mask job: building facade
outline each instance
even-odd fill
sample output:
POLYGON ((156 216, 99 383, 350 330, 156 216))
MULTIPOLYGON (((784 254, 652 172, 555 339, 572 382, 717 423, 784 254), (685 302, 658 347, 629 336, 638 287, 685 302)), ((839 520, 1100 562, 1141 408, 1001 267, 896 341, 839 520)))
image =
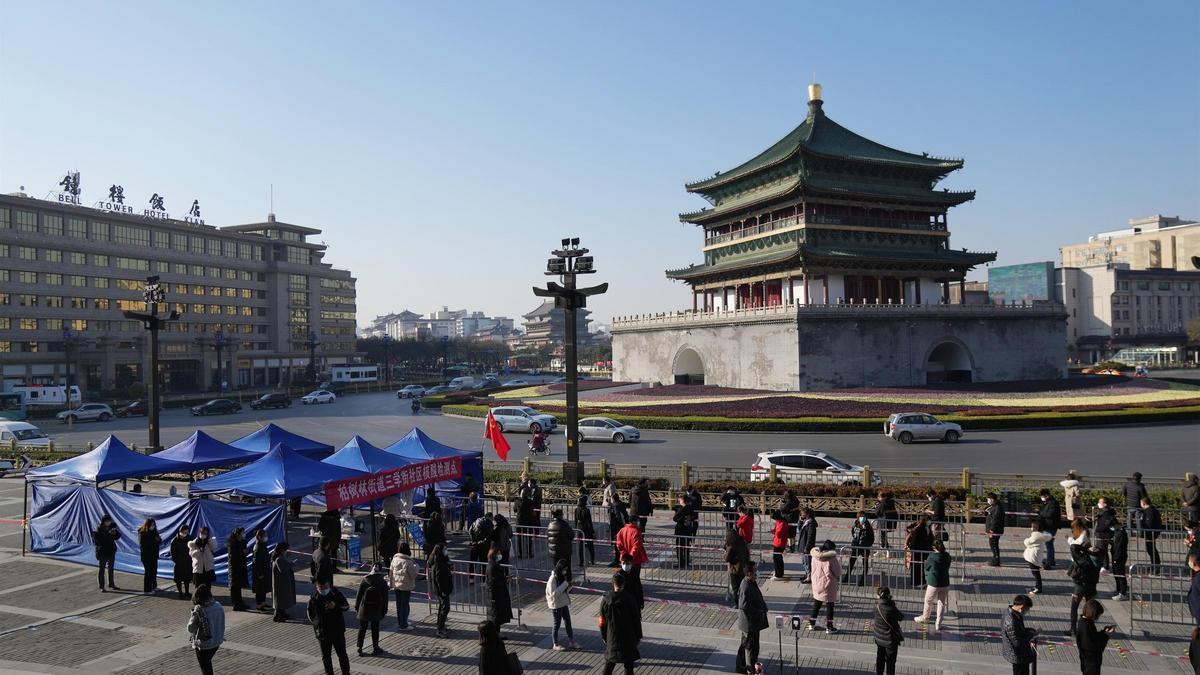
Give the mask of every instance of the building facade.
POLYGON ((429 318, 407 310, 377 317, 367 329, 363 331, 363 337, 381 337, 386 334, 393 339, 436 339, 453 337, 465 339, 481 336, 487 339, 494 339, 495 335, 504 335, 512 331, 513 320, 506 317, 490 317, 479 311, 451 310, 444 306, 441 310, 430 313, 429 318))
POLYGON ((1200 271, 1200 221, 1155 215, 1147 218, 1129 219, 1130 228, 1091 235, 1086 243, 1068 245, 1060 249, 1062 266, 1080 268, 1101 265, 1125 265, 1132 270, 1165 269, 1181 271, 1200 271))
POLYGON ((1065 374, 1062 306, 996 308, 988 305, 951 304, 952 285, 963 295, 967 271, 995 259, 996 253, 951 248, 948 209, 973 199, 974 192, 937 189, 938 182, 964 165, 962 161, 900 151, 865 139, 825 116, 820 85, 812 85, 806 119, 778 143, 733 169, 685 186, 706 198, 711 206, 679 217, 703 228, 702 263, 667 271, 667 277, 686 283, 692 292, 692 311, 615 319, 612 326, 615 380, 692 383, 779 390, 856 386, 922 385, 933 382, 1054 378, 1065 374))
POLYGON ((0 374, 5 388, 18 384, 64 384, 70 381, 89 391, 109 390, 144 381, 149 369, 148 335, 139 322, 123 318, 123 310, 146 311, 142 293, 148 276, 159 276, 168 304, 182 316, 160 334, 160 376, 166 392, 274 385, 304 376, 312 350, 320 370, 350 360, 355 350, 356 296, 354 276, 323 261, 327 247, 307 240, 321 230, 280 222, 271 214, 265 222, 221 228, 159 216, 135 215, 132 209, 108 210, 69 203, 35 199, 20 193, 0 196, 0 374))
MULTIPOLYGON (((520 348, 537 348, 546 346, 559 347, 565 344, 566 333, 566 319, 565 310, 555 308, 553 300, 547 300, 538 307, 523 316, 525 330, 520 339, 520 348)), ((576 334, 578 346, 587 345, 590 340, 589 326, 590 322, 590 310, 580 308, 577 312, 576 334)))

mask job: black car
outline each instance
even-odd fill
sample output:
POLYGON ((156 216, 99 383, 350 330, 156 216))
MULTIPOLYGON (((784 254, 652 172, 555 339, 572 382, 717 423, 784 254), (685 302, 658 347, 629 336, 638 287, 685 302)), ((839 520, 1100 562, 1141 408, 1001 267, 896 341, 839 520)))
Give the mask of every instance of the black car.
POLYGON ((213 399, 201 405, 195 406, 191 408, 191 414, 195 416, 218 414, 229 414, 239 412, 242 408, 241 404, 228 399, 213 399))
POLYGON ((260 398, 256 399, 249 404, 251 408, 256 410, 270 408, 283 408, 290 407, 291 403, 291 398, 285 393, 279 392, 263 394, 260 398))
POLYGON ((114 414, 118 417, 141 416, 148 415, 149 406, 147 401, 143 400, 137 400, 117 409, 114 414))

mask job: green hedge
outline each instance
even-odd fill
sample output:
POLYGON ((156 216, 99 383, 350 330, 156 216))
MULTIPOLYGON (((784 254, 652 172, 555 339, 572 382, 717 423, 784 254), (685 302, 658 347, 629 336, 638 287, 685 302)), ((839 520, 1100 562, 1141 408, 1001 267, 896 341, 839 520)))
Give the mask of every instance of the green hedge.
MULTIPOLYGON (((673 417, 641 415, 617 415, 620 421, 645 429, 704 431, 791 432, 880 432, 883 418, 734 418, 691 416, 673 417)), ((1044 412, 980 417, 952 415, 942 416, 938 419, 959 423, 967 430, 987 430, 1163 422, 1194 421, 1200 420, 1200 405, 1176 408, 1135 408, 1113 411, 1071 412, 1044 412)), ((472 417, 486 417, 488 406, 466 404, 462 405, 447 405, 442 408, 443 413, 472 417)))
MULTIPOLYGON (((719 481, 697 481, 692 484, 702 493, 722 493, 730 487, 735 487, 744 495, 782 495, 785 490, 792 490, 793 494, 811 497, 866 497, 874 499, 881 489, 897 499, 908 500, 923 500, 930 486, 924 485, 889 484, 881 486, 867 488, 860 485, 840 485, 821 483, 773 483, 765 481, 719 481)), ((966 498, 967 491, 955 488, 934 487, 935 491, 946 499, 952 501, 960 501, 966 498)))

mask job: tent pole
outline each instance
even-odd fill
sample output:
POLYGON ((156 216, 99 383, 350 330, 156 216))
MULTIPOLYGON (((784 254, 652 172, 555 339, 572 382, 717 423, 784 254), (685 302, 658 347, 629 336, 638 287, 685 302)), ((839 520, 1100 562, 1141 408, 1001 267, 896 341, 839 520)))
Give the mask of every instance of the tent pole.
POLYGON ((288 543, 290 549, 289 530, 288 506, 286 498, 281 501, 283 508, 284 532, 284 541, 288 543))
POLYGON ((23 509, 22 528, 22 557, 26 556, 26 536, 28 529, 28 500, 29 484, 28 480, 24 480, 24 487, 23 509))
POLYGON ((376 517, 374 500, 372 501, 370 507, 372 542, 372 560, 377 563, 379 562, 377 537, 376 528, 376 517))

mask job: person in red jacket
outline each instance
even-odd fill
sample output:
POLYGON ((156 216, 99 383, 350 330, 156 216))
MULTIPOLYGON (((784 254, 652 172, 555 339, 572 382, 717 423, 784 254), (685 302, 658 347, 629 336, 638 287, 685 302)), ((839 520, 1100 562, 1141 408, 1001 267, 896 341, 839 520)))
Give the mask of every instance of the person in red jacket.
POLYGON ((784 515, 780 511, 776 510, 772 515, 774 522, 773 538, 772 543, 773 553, 774 573, 772 578, 781 580, 784 576, 784 551, 787 546, 790 532, 790 525, 784 515))
POLYGON ((748 545, 752 543, 754 530, 754 519, 748 507, 744 506, 739 508, 740 515, 736 523, 735 527, 738 533, 748 545))
POLYGON ((643 535, 635 520, 631 520, 617 533, 616 545, 619 554, 628 554, 632 559, 635 565, 640 566, 648 562, 648 556, 645 549, 643 535))

